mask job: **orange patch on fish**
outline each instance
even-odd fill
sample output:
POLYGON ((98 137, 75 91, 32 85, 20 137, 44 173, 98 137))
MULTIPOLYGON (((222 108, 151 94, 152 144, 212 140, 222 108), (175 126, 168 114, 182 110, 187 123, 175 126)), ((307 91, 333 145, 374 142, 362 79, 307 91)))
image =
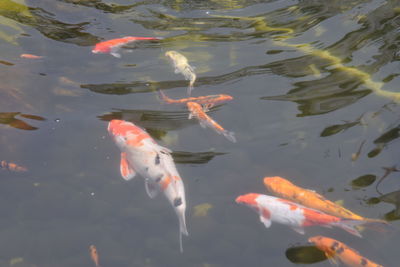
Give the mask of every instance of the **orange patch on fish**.
POLYGON ((171 182, 171 178, 170 176, 166 176, 165 179, 162 180, 160 185, 161 185, 162 190, 166 190, 169 185, 171 182))
POLYGON ((0 168, 8 169, 8 170, 16 172, 26 172, 27 170, 27 168, 18 165, 14 163, 5 161, 3 160, 4 161, 0 161, 0 168))
POLYGON ((241 203, 245 204, 258 205, 258 204, 256 200, 259 195, 260 194, 253 193, 249 193, 251 194, 242 195, 236 198, 236 203, 241 203))

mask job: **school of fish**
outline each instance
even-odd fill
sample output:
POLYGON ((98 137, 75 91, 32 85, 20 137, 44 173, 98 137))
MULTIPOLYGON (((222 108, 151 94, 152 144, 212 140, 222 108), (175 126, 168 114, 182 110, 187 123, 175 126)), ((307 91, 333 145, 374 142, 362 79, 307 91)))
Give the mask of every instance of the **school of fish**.
MULTIPOLYGON (((258 213, 260 220, 267 229, 274 222, 288 226, 298 233, 305 234, 306 227, 320 226, 328 228, 336 227, 344 230, 351 234, 361 238, 360 227, 375 224, 388 225, 385 220, 365 218, 329 200, 312 190, 304 189, 281 177, 265 177, 263 181, 266 188, 277 197, 256 193, 247 193, 236 198, 236 203, 246 205, 258 213)), ((180 251, 183 252, 182 235, 188 235, 185 216, 186 206, 186 199, 183 181, 177 170, 171 155, 171 150, 156 143, 154 139, 143 129, 131 122, 113 119, 108 123, 108 132, 120 150, 120 174, 126 181, 130 180, 138 174, 144 179, 145 189, 150 199, 162 192, 175 211, 179 222, 179 237, 180 251)), ((201 127, 211 129, 224 136, 230 141, 235 143, 236 139, 234 133, 225 129, 207 114, 213 106, 233 100, 232 96, 224 94, 201 96, 191 96, 197 76, 193 68, 186 57, 178 52, 172 50, 165 52, 165 56, 172 62, 176 73, 181 73, 189 83, 187 90, 188 97, 177 99, 170 98, 161 90, 157 90, 160 100, 167 104, 185 105, 189 112, 188 119, 196 118, 201 127)), ((334 263, 337 259, 349 266, 382 266, 374 263, 339 241, 321 236, 314 236, 308 240, 325 253, 326 257, 334 263)), ((116 57, 121 57, 118 51, 121 47, 131 42, 142 40, 161 40, 161 38, 151 37, 124 37, 99 43, 93 48, 92 53, 108 53, 116 57)), ((98 265, 98 260, 91 251, 93 261, 98 265)))
MULTIPOLYGON (((263 182, 267 190, 276 196, 257 193, 247 193, 236 197, 235 202, 249 207, 257 213, 262 224, 267 228, 271 227, 272 222, 283 225, 292 229, 299 234, 305 235, 305 228, 319 226, 328 228, 337 227, 357 237, 362 237, 360 232, 363 227, 374 229, 383 229, 389 224, 383 220, 363 217, 327 199, 313 190, 302 188, 281 176, 264 177, 263 182)), ((108 132, 114 142, 120 150, 120 158, 119 171, 124 180, 129 181, 138 175, 143 178, 145 190, 148 196, 153 200, 159 193, 163 194, 172 207, 178 219, 179 227, 179 249, 183 253, 183 246, 182 235, 189 236, 186 224, 186 199, 184 182, 175 165, 170 149, 159 144, 141 127, 129 121, 113 119, 108 122, 108 132)), ((181 105, 188 109, 188 119, 196 118, 201 127, 212 129, 234 143, 237 142, 234 132, 225 129, 207 114, 215 105, 225 103, 234 99, 231 95, 220 94, 201 96, 191 96, 197 76, 194 70, 186 57, 177 51, 171 50, 164 54, 174 66, 175 73, 181 73, 188 82, 187 93, 188 97, 177 99, 170 98, 161 90, 157 90, 159 98, 165 103, 181 105)), ((348 266, 357 267, 382 267, 341 242, 329 237, 319 235, 308 238, 308 242, 323 252, 328 260, 337 265, 339 261, 348 266)), ((127 36, 96 43, 91 52, 95 54, 109 54, 117 58, 121 57, 120 48, 135 41, 161 41, 161 37, 141 37, 127 36)), ((17 172, 24 172, 28 170, 24 167, 4 160, 0 162, 1 168, 17 172)), ((89 256, 96 267, 100 267, 98 251, 94 245, 89 245, 89 256)), ((44 57, 31 54, 21 54, 20 58, 33 59, 40 59, 44 57)), ((365 140, 360 145, 359 150, 351 156, 353 161, 357 160, 365 140)), ((281 231, 277 226, 276 231, 281 231)))

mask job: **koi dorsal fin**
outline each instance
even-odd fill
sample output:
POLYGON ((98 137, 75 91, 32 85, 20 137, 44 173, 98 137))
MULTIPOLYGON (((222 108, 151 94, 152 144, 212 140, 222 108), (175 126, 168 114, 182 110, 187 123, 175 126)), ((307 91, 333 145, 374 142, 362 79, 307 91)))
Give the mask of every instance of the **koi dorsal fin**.
POLYGON ((135 177, 136 173, 136 172, 129 164, 129 163, 126 158, 126 153, 121 153, 120 171, 123 178, 124 179, 128 181, 135 177))

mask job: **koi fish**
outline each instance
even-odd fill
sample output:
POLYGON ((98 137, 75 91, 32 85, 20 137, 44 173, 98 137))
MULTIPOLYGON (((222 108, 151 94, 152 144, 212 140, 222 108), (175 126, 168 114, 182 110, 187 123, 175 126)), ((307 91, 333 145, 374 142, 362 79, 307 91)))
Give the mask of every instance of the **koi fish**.
POLYGON ((189 117, 189 119, 192 119, 193 117, 197 118, 202 128, 208 127, 214 129, 218 134, 222 134, 223 135, 229 140, 235 143, 236 141, 236 137, 235 139, 234 133, 226 130, 220 125, 205 113, 202 108, 198 103, 194 102, 186 102, 187 106, 190 112, 189 117))
POLYGON ((96 267, 100 267, 99 262, 99 258, 98 254, 97 249, 94 245, 90 245, 89 250, 90 256, 93 262, 94 262, 96 267))
POLYGON ((264 177, 264 183, 265 187, 271 192, 278 196, 292 201, 307 207, 321 211, 331 215, 343 218, 355 220, 361 220, 371 222, 375 222, 380 223, 387 224, 387 222, 383 220, 366 218, 352 212, 337 204, 333 202, 328 200, 321 195, 312 190, 304 189, 295 185, 289 181, 281 177, 275 176, 277 177, 264 177))
POLYGON ((155 37, 138 37, 128 36, 126 37, 118 38, 105 41, 96 44, 94 48, 92 49, 92 53, 109 53, 115 57, 120 58, 121 56, 118 52, 119 49, 123 46, 135 41, 142 40, 161 40, 161 38, 155 37))
POLYGON ((185 79, 191 81, 189 82, 188 91, 188 95, 190 95, 192 90, 193 90, 193 86, 196 79, 196 75, 193 68, 188 63, 188 61, 186 57, 176 51, 166 51, 165 56, 169 58, 173 64, 175 69, 175 73, 181 73, 185 78, 185 79))
POLYGON ((42 56, 41 56, 30 54, 21 54, 20 56, 21 58, 34 59, 40 59, 44 57, 42 56))
POLYGON ((1 168, 16 172, 26 172, 27 170, 27 168, 23 167, 11 162, 8 162, 3 160, 1 161, 0 162, 0 168, 1 168))
POLYGON ((362 256, 355 250, 349 247, 343 243, 337 240, 323 236, 315 236, 308 239, 309 242, 314 243, 317 248, 324 252, 327 258, 335 264, 337 264, 336 259, 338 259, 348 266, 355 267, 383 267, 383 266, 373 262, 366 258, 362 256))
POLYGON ((330 228, 333 226, 338 227, 356 236, 361 237, 361 233, 354 227, 365 223, 364 221, 343 219, 312 209, 306 207, 285 199, 282 199, 271 196, 253 193, 248 193, 250 194, 243 195, 236 198, 236 203, 247 205, 260 214, 260 221, 264 224, 266 228, 270 227, 272 221, 287 225, 300 234, 304 234, 304 227, 319 225, 330 228))
POLYGON ((172 99, 168 97, 165 93, 160 90, 158 90, 160 98, 165 102, 169 104, 184 104, 188 102, 195 102, 199 104, 203 105, 203 111, 207 111, 211 108, 218 103, 221 103, 232 100, 233 98, 232 96, 224 94, 212 95, 203 96, 195 97, 191 97, 179 99, 172 99))
POLYGON ((113 120, 109 122, 108 131, 121 151, 121 158, 120 169, 122 177, 126 180, 134 178, 137 173, 145 179, 145 185, 146 191, 150 198, 156 197, 159 192, 163 192, 166 197, 174 209, 179 221, 179 230, 180 250, 183 251, 182 244, 182 234, 188 235, 185 219, 186 202, 184 186, 183 182, 175 166, 170 150, 157 144, 150 136, 147 132, 130 122, 119 120, 113 120))

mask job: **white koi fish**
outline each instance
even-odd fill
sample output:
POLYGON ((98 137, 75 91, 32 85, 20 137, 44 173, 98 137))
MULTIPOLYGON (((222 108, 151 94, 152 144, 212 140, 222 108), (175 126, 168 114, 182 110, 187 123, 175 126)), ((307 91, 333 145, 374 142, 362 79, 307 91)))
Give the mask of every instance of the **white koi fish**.
POLYGON ((146 191, 150 198, 154 198, 161 190, 173 207, 178 218, 180 230, 179 232, 180 248, 181 252, 183 251, 182 244, 182 234, 188 235, 185 219, 186 200, 183 182, 175 166, 170 150, 157 144, 150 136, 147 132, 130 122, 119 120, 111 120, 108 126, 108 131, 121 151, 121 160, 120 169, 122 177, 126 180, 132 179, 137 173, 145 179, 146 191))
POLYGON ((193 86, 196 79, 196 75, 194 71, 193 67, 190 66, 186 57, 176 51, 168 51, 164 54, 173 62, 175 69, 175 73, 180 73, 184 76, 186 80, 189 80, 188 93, 188 95, 191 95, 191 91, 193 90, 193 86))
POLYGON ((362 220, 356 220, 344 219, 302 206, 291 201, 271 196, 253 193, 248 193, 250 194, 243 195, 236 198, 236 203, 245 204, 252 208, 259 213, 260 219, 267 229, 270 227, 272 221, 287 225, 300 234, 304 234, 304 227, 319 225, 330 228, 333 226, 338 227, 356 236, 361 237, 361 233, 354 227, 367 223, 362 220))

